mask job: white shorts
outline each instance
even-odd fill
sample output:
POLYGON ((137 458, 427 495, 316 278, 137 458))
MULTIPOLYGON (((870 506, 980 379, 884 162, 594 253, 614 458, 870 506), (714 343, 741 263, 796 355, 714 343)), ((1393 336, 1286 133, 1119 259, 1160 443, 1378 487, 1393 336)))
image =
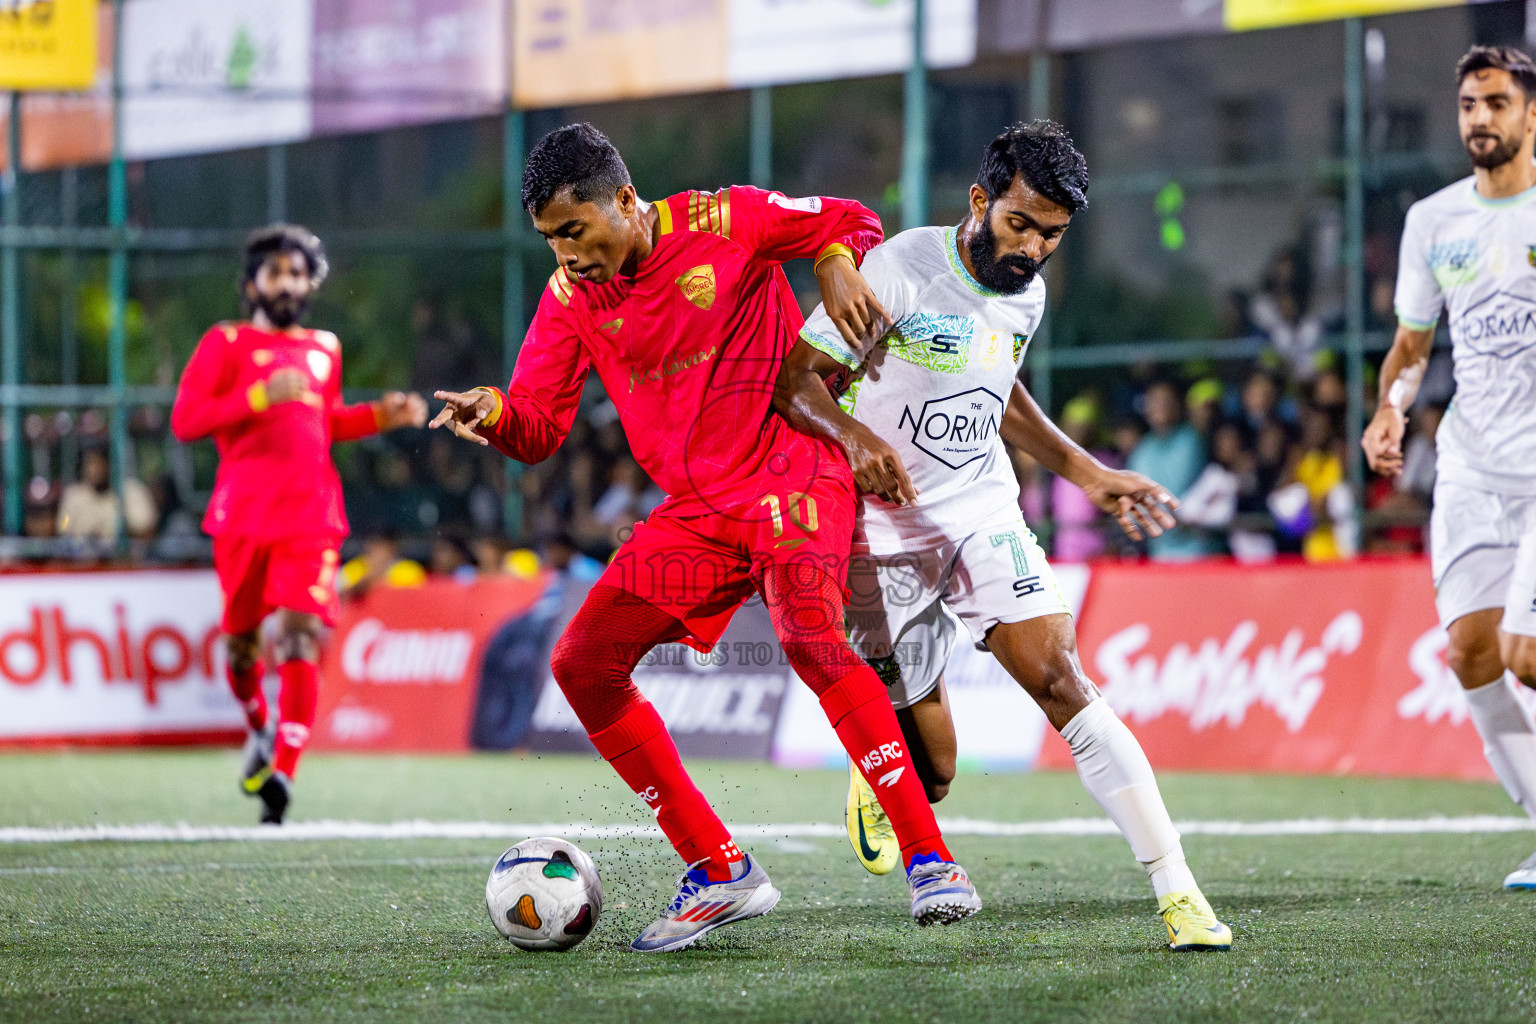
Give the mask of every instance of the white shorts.
POLYGON ((997 624, 1069 612, 1053 572, 1033 534, 1019 517, 919 551, 873 552, 861 530, 855 537, 848 581, 851 597, 845 618, 851 644, 880 675, 896 708, 914 705, 934 690, 954 648, 961 622, 978 648, 985 649, 986 634, 997 624))
POLYGON ((1500 628, 1509 633, 1536 637, 1536 496, 1502 494, 1442 480, 1436 482, 1431 527, 1431 552, 1437 610, 1443 627, 1470 613, 1493 608, 1505 609, 1500 628))

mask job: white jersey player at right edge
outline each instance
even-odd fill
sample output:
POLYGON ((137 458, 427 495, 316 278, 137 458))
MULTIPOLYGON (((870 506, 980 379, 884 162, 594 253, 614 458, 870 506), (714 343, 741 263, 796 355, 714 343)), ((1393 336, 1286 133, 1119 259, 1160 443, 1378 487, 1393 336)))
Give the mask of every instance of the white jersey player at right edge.
MULTIPOLYGON (((1438 614, 1449 635, 1447 662, 1461 683, 1488 761, 1512 798, 1536 819, 1536 733, 1507 676, 1536 688, 1536 163, 1536 65, 1520 50, 1474 46, 1457 65, 1459 130, 1475 172, 1410 207, 1402 240, 1395 304, 1399 325, 1381 372, 1379 406, 1361 441, 1372 469, 1392 477, 1402 470, 1405 418, 1422 379, 1442 310, 1448 315, 1457 395, 1439 427, 1430 543, 1438 614)), ((1507 888, 1536 889, 1536 853, 1503 881, 1507 888)))
MULTIPOLYGON (((1134 537, 1173 525, 1174 497, 1143 475, 1109 470, 1055 428, 1016 379, 1025 348, 1042 317, 1046 287, 1037 273, 1086 199, 1087 165, 1059 124, 1040 121, 1008 128, 989 145, 969 200, 969 217, 956 228, 925 227, 902 232, 869 252, 861 268, 892 326, 857 356, 840 341, 845 335, 820 307, 808 321, 778 380, 774 407, 800 430, 835 442, 846 454, 863 495, 850 566, 849 640, 885 679, 911 754, 932 802, 942 799, 954 774, 955 736, 942 685, 942 670, 962 627, 968 640, 993 653, 1067 740, 1087 790, 1113 820, 1149 873, 1173 950, 1227 949, 1232 939, 1196 885, 1143 750, 1081 669, 1072 621, 1046 559, 1018 511, 1018 482, 1003 444, 1004 438, 1081 487, 1134 537), (843 393, 840 406, 824 380, 843 393)), ((894 842, 874 794, 858 780, 849 790, 849 838, 866 869, 882 874, 896 864, 894 842)))

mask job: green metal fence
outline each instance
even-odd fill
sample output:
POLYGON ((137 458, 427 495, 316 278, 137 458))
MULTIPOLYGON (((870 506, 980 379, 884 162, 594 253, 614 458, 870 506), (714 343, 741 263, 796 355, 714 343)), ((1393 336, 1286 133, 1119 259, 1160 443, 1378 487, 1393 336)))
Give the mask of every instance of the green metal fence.
MULTIPOLYGON (((236 253, 244 231, 133 227, 130 223, 128 170, 120 152, 114 154, 107 175, 108 196, 106 226, 82 226, 74 220, 72 188, 61 187, 58 226, 30 226, 23 223, 19 101, 12 95, 0 232, 0 429, 3 433, 3 525, 7 535, 21 532, 25 480, 21 420, 25 409, 107 409, 114 471, 119 489, 127 467, 128 413, 136 405, 169 405, 173 392, 166 386, 129 385, 127 370, 130 261, 147 254, 236 253), (70 281, 79 259, 106 257, 109 328, 106 384, 83 386, 66 364, 58 384, 27 383, 22 376, 22 255, 31 252, 61 253, 70 281)), ((501 166, 502 226, 492 230, 345 229, 325 232, 333 249, 380 253, 439 252, 500 257, 503 289, 501 354, 504 371, 515 358, 526 326, 525 271, 545 265, 545 247, 520 214, 519 182, 529 115, 511 110, 504 115, 501 166)), ((1345 21, 1343 36, 1344 158, 1300 171, 1341 185, 1344 195, 1345 331, 1327 343, 1342 354, 1349 388, 1348 428, 1349 476, 1358 491, 1364 481, 1357 437, 1363 424, 1362 392, 1368 351, 1380 351, 1391 341, 1386 335, 1367 336, 1363 254, 1365 181, 1374 166, 1364 147, 1365 93, 1362 21, 1345 21)), ((1113 367, 1149 361, 1252 359, 1266 347, 1255 341, 1180 340, 1085 347, 1053 347, 1048 322, 1030 349, 1031 384, 1044 407, 1053 407, 1053 380, 1060 371, 1113 367)), ((928 75, 920 60, 921 40, 914 35, 914 59, 903 85, 905 135, 901 173, 900 208, 903 226, 925 223, 929 218, 928 75)), ((755 183, 769 185, 773 163, 773 91, 762 87, 751 92, 749 109, 747 177, 755 183)), ((1027 111, 1039 117, 1055 109, 1050 91, 1057 56, 1041 53, 1030 59, 1027 71, 1027 111)), ((267 149, 267 218, 282 219, 288 211, 288 149, 279 145, 267 149)), ((1154 176, 1096 179, 1096 191, 1156 188, 1167 179, 1154 176)), ((60 323, 66 336, 78 326, 73 295, 66 289, 60 323)), ((508 511, 514 533, 520 517, 514 485, 508 511)), ((114 110, 121 109, 121 77, 115 73, 114 110)), ((1202 173, 1231 176, 1232 171, 1194 172, 1187 179, 1199 184, 1202 173)), ((1269 169, 1282 176, 1298 173, 1297 168, 1269 169)), ((1266 171, 1243 171, 1250 179, 1266 171)))

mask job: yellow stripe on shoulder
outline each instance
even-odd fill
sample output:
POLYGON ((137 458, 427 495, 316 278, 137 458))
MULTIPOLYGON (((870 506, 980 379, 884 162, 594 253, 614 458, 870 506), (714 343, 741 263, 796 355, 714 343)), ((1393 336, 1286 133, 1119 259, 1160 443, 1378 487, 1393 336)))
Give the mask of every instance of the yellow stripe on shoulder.
POLYGON ((575 283, 563 267, 556 270, 549 279, 548 286, 560 303, 568 307, 575 290, 575 283))
POLYGON ((665 198, 654 203, 658 214, 658 236, 670 234, 674 229, 672 213, 669 200, 665 198))
POLYGON ((729 188, 714 193, 690 192, 689 200, 688 230, 714 233, 726 238, 730 238, 729 188))

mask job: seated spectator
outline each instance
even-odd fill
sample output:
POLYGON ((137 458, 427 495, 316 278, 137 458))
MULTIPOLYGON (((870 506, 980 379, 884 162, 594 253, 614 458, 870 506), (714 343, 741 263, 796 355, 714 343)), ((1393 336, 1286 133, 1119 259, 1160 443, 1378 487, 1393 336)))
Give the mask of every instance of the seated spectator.
POLYGON ((571 535, 561 530, 543 536, 540 541, 542 559, 545 565, 560 573, 582 581, 595 582, 604 572, 604 565, 582 552, 571 535))
POLYGON ((1293 535, 1303 536, 1302 553, 1308 561, 1333 561, 1351 557, 1356 553, 1354 526, 1355 497, 1346 480, 1342 446, 1332 414, 1322 409, 1308 407, 1303 414, 1302 438, 1294 450, 1286 482, 1270 496, 1269 504, 1282 528, 1293 535))
MULTIPOLYGON (((1087 497, 1082 490, 1062 477, 1051 477, 1050 499, 1054 531, 1052 538, 1054 558, 1065 561, 1084 561, 1101 553, 1106 545, 1103 523, 1104 515, 1087 497)), ((1061 413, 1059 424, 1064 433, 1073 441, 1103 461, 1110 453, 1097 447, 1100 422, 1100 411, 1097 399, 1085 392, 1068 402, 1061 413)))
POLYGON ((98 445, 82 450, 80 462, 80 479, 64 488, 58 505, 58 536, 111 543, 120 537, 120 523, 126 522, 129 534, 136 538, 152 537, 159 519, 153 498, 145 484, 133 477, 124 478, 122 501, 112 487, 110 462, 106 450, 98 445))
POLYGON ((476 578, 477 572, 467 545, 456 533, 441 532, 433 537, 430 557, 429 570, 431 576, 451 579, 462 584, 467 584, 476 578))
POLYGON ((1215 531, 1226 531, 1236 512, 1238 499, 1245 476, 1252 477, 1251 455, 1245 451, 1241 433, 1234 423, 1219 426, 1212 436, 1211 460, 1182 497, 1178 517, 1182 523, 1215 531))
POLYGON ((1308 269, 1301 265, 1296 251, 1287 249, 1275 254, 1265 276, 1262 289, 1251 302, 1249 316, 1254 325, 1270 342, 1297 380, 1310 380, 1316 373, 1316 356, 1321 346, 1323 327, 1322 319, 1310 311, 1311 285, 1308 269))
POLYGON ((1282 392, 1279 380, 1267 370, 1260 369, 1252 371, 1244 383, 1240 394, 1241 418, 1251 436, 1257 437, 1265 427, 1282 419, 1279 408, 1282 392))
MULTIPOLYGON (((1206 448, 1198 433, 1183 420, 1183 404, 1179 392, 1170 381, 1158 381, 1149 388, 1144 397, 1144 415, 1150 429, 1131 454, 1127 468, 1148 476, 1180 498, 1189 490, 1206 465, 1206 448)), ((1213 552, 1215 546, 1200 531, 1175 529, 1147 541, 1149 555, 1156 560, 1180 560, 1199 557, 1213 552)))
POLYGON ((418 562, 400 557, 399 536, 387 530, 365 540, 360 554, 343 565, 340 575, 340 593, 347 598, 361 598, 376 586, 397 587, 419 587, 428 579, 426 569, 418 562))
POLYGON ((1212 377, 1206 377, 1196 381, 1187 391, 1185 397, 1187 421, 1202 437, 1210 437, 1221 417, 1221 408, 1224 392, 1224 387, 1219 379, 1212 377))

